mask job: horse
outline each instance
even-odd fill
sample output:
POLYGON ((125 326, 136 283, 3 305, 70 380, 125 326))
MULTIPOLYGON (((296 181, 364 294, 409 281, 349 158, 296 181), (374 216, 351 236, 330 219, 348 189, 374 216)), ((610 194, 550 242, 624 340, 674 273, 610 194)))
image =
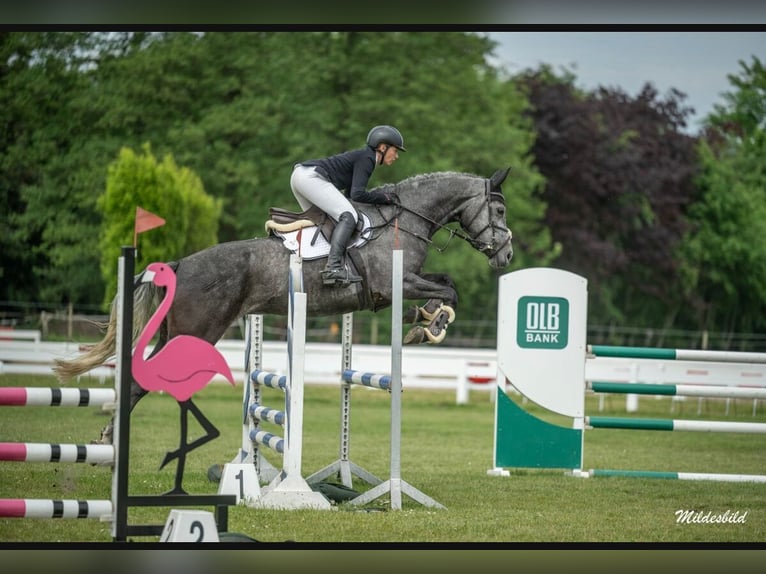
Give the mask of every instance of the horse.
MULTIPOLYGON (((394 204, 354 204, 357 211, 366 214, 370 221, 369 239, 365 244, 348 250, 348 257, 364 281, 339 287, 322 285, 320 272, 324 265, 324 259, 303 260, 304 290, 307 294, 307 313, 312 316, 327 316, 362 310, 377 310, 391 306, 392 248, 401 249, 403 254, 403 298, 410 300, 427 300, 422 306, 414 305, 404 312, 404 321, 414 325, 404 337, 405 344, 438 343, 443 340, 448 325, 454 320, 459 296, 454 281, 446 273, 423 273, 422 269, 435 232, 448 228, 451 237, 458 236, 487 257, 491 268, 503 269, 513 257, 512 232, 507 228, 505 199, 501 186, 509 172, 509 168, 496 171, 490 178, 459 172, 437 172, 413 176, 394 184, 384 184, 374 189, 392 193, 398 198, 394 204), (448 227, 448 223, 458 223, 457 229, 448 227)), ((161 326, 153 352, 157 352, 175 335, 191 335, 215 344, 236 320, 247 314, 287 315, 289 251, 278 237, 270 234, 266 236, 220 243, 169 263, 177 276, 176 297, 161 326)), ((76 358, 57 360, 53 370, 60 382, 64 383, 104 363, 116 353, 116 297, 104 338, 76 358)), ((161 290, 151 282, 140 282, 141 273, 135 278, 134 303, 134 338, 140 332, 161 298, 161 290)), ((147 392, 132 380, 130 411, 147 392)), ((111 430, 108 426, 102 435, 103 442, 111 442, 111 430)))

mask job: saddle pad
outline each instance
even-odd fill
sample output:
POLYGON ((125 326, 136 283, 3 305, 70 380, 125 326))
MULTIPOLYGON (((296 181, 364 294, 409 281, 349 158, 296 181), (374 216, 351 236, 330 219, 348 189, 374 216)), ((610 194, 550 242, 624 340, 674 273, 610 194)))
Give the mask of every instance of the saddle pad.
MULTIPOLYGON (((319 259, 328 256, 330 249, 330 244, 322 234, 317 232, 317 226, 310 226, 302 229, 284 233, 276 231, 272 231, 273 234, 281 239, 285 248, 292 253, 300 255, 305 260, 319 259), (300 246, 297 240, 300 233, 300 246)), ((367 215, 363 213, 361 215, 363 224, 361 232, 354 234, 346 248, 360 247, 369 241, 372 233, 371 224, 367 215)))

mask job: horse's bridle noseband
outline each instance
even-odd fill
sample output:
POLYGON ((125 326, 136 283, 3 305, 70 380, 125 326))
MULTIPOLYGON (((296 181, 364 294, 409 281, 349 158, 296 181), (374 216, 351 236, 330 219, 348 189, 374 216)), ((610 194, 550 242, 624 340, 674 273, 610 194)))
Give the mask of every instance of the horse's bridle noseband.
MULTIPOLYGON (((509 228, 507 238, 498 246, 496 246, 497 239, 496 230, 500 227, 493 222, 491 215, 491 204, 493 200, 499 201, 505 206, 505 198, 503 194, 499 192, 492 191, 490 180, 485 180, 485 193, 488 224, 483 228, 473 237, 467 236, 463 238, 475 249, 490 258, 494 256, 510 242, 512 238, 512 234, 509 228), (491 242, 487 243, 478 240, 487 230, 491 230, 491 242)), ((461 227, 465 229, 470 226, 479 215, 482 210, 481 207, 466 224, 463 224, 461 217, 461 227)), ((504 231, 508 227, 500 229, 504 231)))

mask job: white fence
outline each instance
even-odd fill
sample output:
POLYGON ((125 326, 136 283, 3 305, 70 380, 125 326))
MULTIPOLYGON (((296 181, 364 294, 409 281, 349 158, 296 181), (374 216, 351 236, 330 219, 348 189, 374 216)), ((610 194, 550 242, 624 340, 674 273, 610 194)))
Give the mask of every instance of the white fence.
MULTIPOLYGON (((468 403, 469 391, 476 390, 490 393, 490 399, 494 398, 497 352, 493 349, 424 346, 404 347, 402 359, 402 384, 404 388, 441 389, 455 390, 457 404, 468 403)), ((586 359, 586 380, 599 381, 686 384, 708 384, 766 388, 766 364, 708 363, 668 360, 596 357, 586 359)), ((32 334, 29 341, 6 340, 0 337, 0 374, 50 374, 54 359, 73 357, 82 351, 81 343, 37 342, 32 334)), ((305 379, 308 384, 339 384, 341 373, 341 343, 306 343, 305 379)), ((390 371, 390 347, 359 344, 352 348, 352 367, 357 370, 384 373, 390 371)), ((245 357, 244 340, 222 340, 216 346, 225 358, 239 384, 245 382, 244 363, 245 357)), ((287 373, 286 342, 266 341, 263 345, 262 370, 283 374, 287 373)), ((83 377, 96 377, 102 383, 114 374, 114 364, 96 368, 83 377)), ((626 410, 633 411, 638 409, 637 397, 630 395, 626 399, 626 410)), ((223 376, 213 380, 225 381, 223 376)), ((755 399, 753 409, 760 403, 755 399)), ((684 397, 673 397, 676 402, 684 397)))
MULTIPOLYGON (((488 390, 495 385, 485 383, 494 382, 496 353, 493 349, 457 348, 420 346, 404 348, 402 359, 402 387, 433 389, 455 389, 458 395, 458 402, 466 402, 471 380, 481 382, 474 388, 488 390)), ((83 351, 80 343, 11 341, 0 340, 0 374, 52 374, 51 369, 56 358, 72 358, 83 351)), ((308 384, 339 384, 341 375, 341 343, 307 343, 305 355, 305 379, 308 384)), ((391 347, 372 345, 354 345, 352 352, 352 367, 358 370, 385 373, 391 370, 391 347)), ((245 354, 244 340, 221 340, 216 346, 228 362, 236 381, 241 384, 247 379, 244 370, 245 354)), ((287 359, 286 342, 264 341, 261 370, 282 374, 287 373, 287 359)), ((93 370, 82 377, 96 377, 102 384, 107 377, 114 377, 114 363, 93 370)), ((214 381, 226 381, 222 376, 217 376, 214 381)))

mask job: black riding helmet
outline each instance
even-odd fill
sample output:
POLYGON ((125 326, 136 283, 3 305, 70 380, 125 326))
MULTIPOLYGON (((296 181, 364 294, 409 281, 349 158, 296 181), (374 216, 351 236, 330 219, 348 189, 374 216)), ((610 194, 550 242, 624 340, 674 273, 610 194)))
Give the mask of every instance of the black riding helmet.
POLYGON ((403 138, 400 132, 395 127, 387 125, 380 125, 372 128, 368 134, 367 139, 367 145, 375 148, 381 143, 391 145, 402 151, 407 151, 404 146, 403 138))

